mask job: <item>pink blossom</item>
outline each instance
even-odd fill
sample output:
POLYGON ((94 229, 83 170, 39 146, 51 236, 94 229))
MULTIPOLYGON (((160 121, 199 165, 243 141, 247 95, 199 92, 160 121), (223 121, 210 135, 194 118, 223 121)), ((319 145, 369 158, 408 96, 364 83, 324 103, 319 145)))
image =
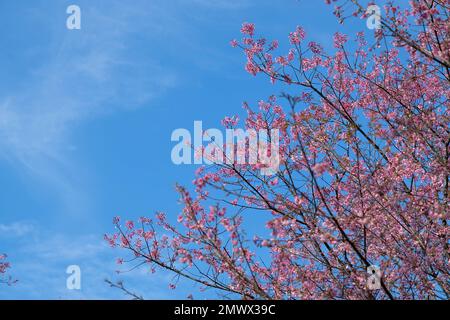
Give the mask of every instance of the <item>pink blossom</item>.
POLYGON ((244 34, 248 34, 246 35, 252 36, 254 35, 255 27, 256 26, 252 23, 245 23, 242 25, 241 32, 244 34))
POLYGON ((299 44, 304 40, 306 35, 304 29, 300 27, 297 27, 296 31, 290 33, 289 37, 291 44, 299 44))

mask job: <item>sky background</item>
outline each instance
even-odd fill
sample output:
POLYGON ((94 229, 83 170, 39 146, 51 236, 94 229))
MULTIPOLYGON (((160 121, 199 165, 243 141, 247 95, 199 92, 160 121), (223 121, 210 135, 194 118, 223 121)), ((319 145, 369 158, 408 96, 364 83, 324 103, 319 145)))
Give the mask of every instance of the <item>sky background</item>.
MULTIPOLYGON (((5 252, 12 265, 11 275, 20 281, 12 287, 0 286, 0 299, 124 299, 122 292, 109 288, 103 279, 124 280, 127 286, 148 299, 186 298, 192 292, 195 298, 211 297, 182 282, 176 291, 169 290, 170 275, 160 272, 152 275, 143 269, 117 275, 116 258, 122 255, 120 251, 109 248, 103 239, 104 233, 113 233, 112 218, 117 215, 131 219, 153 215, 155 211, 165 211, 169 217, 176 217, 180 210, 175 183, 190 185, 196 166, 175 166, 169 157, 174 144, 170 140, 172 131, 180 127, 193 131, 193 120, 203 120, 203 128, 221 128, 220 121, 224 116, 242 113, 241 105, 244 100, 253 105, 259 100, 280 92, 281 88, 274 86, 264 77, 253 77, 245 72, 243 53, 229 46, 230 39, 240 38, 240 25, 246 21, 256 23, 257 32, 271 39, 279 39, 282 48, 286 48, 289 33, 299 25, 304 27, 310 40, 318 42, 327 50, 332 48, 332 34, 340 28, 332 13, 332 7, 326 6, 322 0, 257 0, 137 0, 130 2, 111 0, 33 0, 0 0, 0 179, 2 187, 0 194, 0 253, 5 252), (66 288, 66 267, 75 264, 82 268, 82 290, 72 291, 66 288), (81 30, 67 30, 66 25, 66 9, 71 3, 81 7, 81 30)), ((366 29, 364 20, 351 20, 351 25, 343 28, 352 32, 366 29)))

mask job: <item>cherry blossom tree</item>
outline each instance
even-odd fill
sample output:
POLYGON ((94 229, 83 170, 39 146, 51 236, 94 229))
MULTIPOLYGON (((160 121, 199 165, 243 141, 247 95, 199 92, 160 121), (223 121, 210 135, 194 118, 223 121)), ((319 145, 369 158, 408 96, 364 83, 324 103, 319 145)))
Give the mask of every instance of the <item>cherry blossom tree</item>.
MULTIPOLYGON (((449 236, 450 116, 449 109, 450 87, 450 0, 412 0, 408 3, 392 1, 382 9, 380 29, 357 33, 352 41, 348 35, 335 33, 333 51, 328 53, 316 42, 309 42, 303 29, 299 27, 288 36, 290 48, 282 53, 277 43, 257 36, 254 24, 245 23, 242 28, 243 39, 231 43, 244 52, 246 59, 245 69, 252 75, 260 74, 285 85, 285 94, 259 102, 257 108, 244 104, 247 117, 241 124, 247 129, 279 130, 280 169, 274 176, 261 175, 261 164, 215 164, 200 168, 196 173, 193 191, 178 185, 183 208, 176 223, 159 212, 154 219, 143 217, 138 222, 114 220, 117 232, 105 237, 111 245, 121 247, 132 253, 128 260, 118 259, 120 264, 144 265, 154 271, 164 269, 174 273, 173 289, 180 277, 196 283, 202 288, 245 299, 450 299, 449 236), (376 265, 381 272, 378 289, 368 286, 368 269, 376 265)), ((335 3, 335 13, 342 23, 351 23, 350 17, 367 18, 366 7, 356 0, 342 2, 326 0, 335 3)), ((240 125, 235 116, 223 122, 228 129, 240 125)))

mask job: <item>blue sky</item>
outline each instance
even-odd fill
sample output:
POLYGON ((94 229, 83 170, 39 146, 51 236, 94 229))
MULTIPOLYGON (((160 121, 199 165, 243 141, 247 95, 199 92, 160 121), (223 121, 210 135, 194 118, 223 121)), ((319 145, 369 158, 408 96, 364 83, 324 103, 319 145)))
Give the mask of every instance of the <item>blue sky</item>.
MULTIPOLYGON (((123 279, 127 285, 147 298, 184 298, 191 292, 186 284, 176 291, 169 290, 170 275, 159 273, 152 276, 142 269, 117 276, 115 260, 121 253, 107 247, 103 240, 103 234, 113 232, 112 217, 116 215, 131 218, 150 216, 157 210, 166 212, 169 217, 176 217, 180 209, 174 187, 176 182, 187 185, 192 181, 195 166, 175 166, 169 158, 174 145, 170 140, 171 132, 178 127, 192 130, 194 120, 202 120, 205 127, 220 127, 220 121, 224 116, 240 113, 243 100, 253 103, 279 92, 280 88, 272 85, 263 77, 254 78, 243 71, 244 59, 242 53, 228 44, 231 39, 240 37, 239 30, 243 21, 255 22, 258 32, 287 44, 287 35, 299 24, 305 28, 310 39, 321 43, 326 50, 332 47, 332 35, 339 27, 330 8, 321 0, 310 1, 284 0, 280 1, 258 0, 139 0, 128 2, 113 0, 48 0, 18 1, 0 1, 0 147, 0 178, 3 187, 0 196, 0 251, 8 254, 13 267, 11 274, 20 281, 12 287, 0 286, 0 299, 122 299, 124 295, 104 285, 103 278, 123 279), (66 266, 77 264, 82 268, 82 291, 66 290, 66 266), (71 4, 79 5, 82 13, 82 30, 66 29, 66 7, 71 4)), ((351 30, 364 30, 365 21, 352 20, 351 30)), ((194 296, 203 297, 194 290, 194 296)))

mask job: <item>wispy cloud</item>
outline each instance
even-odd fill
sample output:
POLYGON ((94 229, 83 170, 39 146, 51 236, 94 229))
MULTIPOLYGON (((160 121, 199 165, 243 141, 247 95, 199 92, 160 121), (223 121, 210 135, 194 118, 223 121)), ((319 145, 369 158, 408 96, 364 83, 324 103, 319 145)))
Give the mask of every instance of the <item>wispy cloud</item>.
POLYGON ((33 224, 26 222, 14 222, 10 224, 0 224, 0 237, 22 237, 26 235, 28 235, 34 232, 35 228, 33 224))
MULTIPOLYGON (((50 233, 38 226, 28 223, 16 222, 9 225, 0 225, 0 236, 4 231, 11 232, 10 236, 15 236, 14 242, 21 244, 10 256, 13 267, 10 274, 19 281, 13 286, 0 290, 0 299, 120 299, 129 299, 121 291, 111 288, 105 283, 105 279, 125 281, 126 286, 148 299, 168 299, 173 298, 173 293, 168 292, 168 285, 173 279, 173 275, 163 271, 152 274, 149 266, 118 274, 117 270, 128 271, 115 263, 117 256, 126 253, 121 250, 112 250, 100 235, 87 234, 71 235, 60 233, 50 233), (78 265, 81 270, 81 290, 69 290, 66 285, 67 276, 66 270, 69 265, 78 265)), ((185 298, 188 291, 176 292, 178 298, 185 298)), ((193 289, 189 286, 189 290, 193 289)))
MULTIPOLYGON (((23 80, 16 89, 0 97, 0 156, 23 169, 57 186, 64 194, 73 193, 71 179, 66 173, 73 170, 73 164, 70 160, 76 147, 70 140, 71 133, 84 122, 104 115, 149 105, 153 99, 178 85, 180 74, 161 59, 165 49, 170 55, 183 54, 180 50, 190 51, 194 62, 200 50, 190 41, 196 39, 196 32, 190 23, 195 14, 187 16, 186 12, 202 7, 208 10, 237 10, 251 5, 249 1, 227 0, 177 0, 176 5, 170 5, 165 1, 134 1, 132 6, 126 6, 120 0, 106 2, 82 2, 82 30, 68 31, 60 20, 49 24, 47 16, 38 14, 39 8, 33 8, 35 25, 47 25, 50 30, 50 39, 44 48, 34 47, 29 49, 29 56, 40 58, 29 65, 29 77, 23 80)), ((213 52, 207 47, 203 47, 208 54, 197 60, 199 64, 217 66, 217 62, 224 59, 223 53, 213 52), (210 55, 216 62, 207 62, 210 55)))
MULTIPOLYGON (((111 113, 147 106, 151 103, 152 99, 176 85, 177 73, 164 67, 153 56, 139 54, 138 40, 150 41, 152 38, 160 36, 161 26, 149 30, 149 21, 158 20, 156 13, 145 6, 144 2, 137 2, 133 9, 125 9, 117 0, 103 4, 98 3, 87 6, 82 16, 82 30, 73 31, 65 30, 63 25, 57 24, 51 27, 54 31, 48 47, 55 48, 46 58, 29 65, 29 77, 21 82, 17 89, 0 98, 0 156, 7 160, 21 171, 25 170, 33 176, 54 186, 67 201, 82 198, 74 185, 83 173, 71 176, 70 172, 75 172, 73 157, 76 148, 71 141, 70 136, 83 122, 111 113), (145 28, 149 35, 145 37, 140 36, 141 28, 145 28)), ((28 49, 36 56, 42 56, 49 48, 42 49, 41 53, 37 47, 28 49)))
POLYGON ((54 149, 69 130, 80 121, 114 111, 141 106, 153 97, 175 84, 176 75, 160 66, 149 57, 136 58, 127 48, 127 36, 139 33, 139 21, 134 21, 132 16, 126 17, 125 21, 115 17, 119 12, 111 8, 91 8, 82 17, 91 22, 83 24, 84 29, 79 31, 69 31, 53 40, 59 44, 59 48, 46 63, 34 65, 33 77, 26 80, 26 89, 3 98, 0 104, 0 117, 1 141, 23 160, 37 154, 43 154, 53 157, 57 157, 54 149))
POLYGON ((61 234, 48 235, 39 230, 31 242, 22 239, 20 248, 11 255, 13 262, 12 276, 18 280, 17 284, 0 291, 0 299, 12 299, 16 298, 27 299, 97 299, 114 296, 114 292, 108 292, 104 281, 104 277, 114 277, 114 261, 112 253, 102 242, 99 237, 90 235, 68 236, 61 234), (67 275, 66 270, 69 265, 78 265, 81 269, 82 290, 69 290, 66 286, 67 275))

